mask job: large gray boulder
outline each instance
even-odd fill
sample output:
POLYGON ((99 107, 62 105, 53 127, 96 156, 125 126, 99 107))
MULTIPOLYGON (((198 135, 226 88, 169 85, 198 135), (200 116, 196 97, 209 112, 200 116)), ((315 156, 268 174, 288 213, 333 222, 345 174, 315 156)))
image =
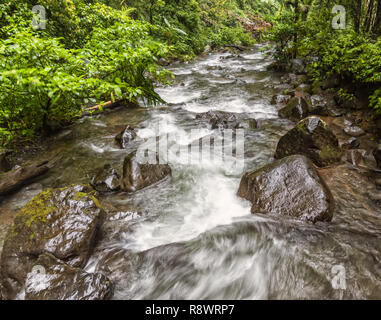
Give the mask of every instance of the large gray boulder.
POLYGON ((237 195, 248 200, 252 203, 251 213, 258 213, 267 214, 269 213, 294 217, 305 221, 309 221, 314 223, 318 221, 329 221, 333 218, 334 204, 334 200, 328 188, 318 173, 311 161, 305 157, 300 155, 293 155, 274 162, 255 171, 245 173, 241 180, 237 195))
POLYGON ((296 154, 304 155, 311 159, 317 166, 321 167, 329 165, 341 160, 342 154, 338 139, 325 122, 318 117, 311 116, 301 121, 292 129, 282 136, 278 143, 275 154, 275 158, 280 159, 284 157, 296 154))
POLYGON ((171 167, 167 164, 159 164, 159 159, 157 154, 156 157, 156 164, 139 163, 138 158, 137 160, 136 152, 132 152, 127 156, 125 158, 123 166, 123 174, 120 182, 121 184, 121 188, 123 191, 132 192, 142 189, 159 181, 170 175, 171 175, 171 167))
POLYGON ((71 266, 76 267, 83 267, 87 261, 94 243, 101 216, 103 212, 96 197, 96 193, 86 186, 77 185, 68 188, 52 189, 45 190, 35 197, 21 209, 6 237, 1 258, 1 278, 6 299, 13 299, 25 284, 26 276, 40 255, 44 253, 49 253, 71 266))
POLYGON ((100 273, 88 273, 79 268, 72 267, 50 254, 41 254, 30 271, 27 275, 25 289, 25 300, 105 300, 111 298, 113 291, 113 287, 111 281, 104 275, 100 273))

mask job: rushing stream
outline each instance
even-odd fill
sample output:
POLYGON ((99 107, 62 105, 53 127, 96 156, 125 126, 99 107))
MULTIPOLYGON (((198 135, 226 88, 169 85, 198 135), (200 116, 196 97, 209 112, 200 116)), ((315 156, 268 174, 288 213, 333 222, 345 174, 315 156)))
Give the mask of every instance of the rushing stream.
POLYGON ((164 131, 178 136, 168 143, 186 145, 203 136, 222 134, 217 130, 213 130, 195 118, 198 113, 214 110, 248 114, 256 119, 259 125, 257 129, 245 130, 245 169, 240 172, 231 172, 229 161, 217 161, 202 158, 185 165, 180 159, 170 161, 172 177, 152 186, 132 194, 121 192, 102 196, 101 201, 118 209, 112 214, 108 215, 101 230, 103 235, 86 267, 87 271, 101 271, 107 273, 116 283, 114 299, 286 299, 381 298, 381 209, 367 198, 367 180, 356 171, 343 166, 333 173, 322 171, 336 199, 336 211, 332 222, 313 225, 284 218, 250 214, 250 203, 236 196, 242 172, 258 168, 272 161, 275 148, 280 136, 294 126, 292 122, 278 117, 276 106, 270 104, 272 95, 281 92, 280 75, 265 69, 269 62, 258 46, 249 51, 233 56, 227 53, 208 55, 188 64, 174 64, 169 68, 176 76, 175 86, 157 89, 168 105, 154 108, 120 109, 92 119, 88 118, 58 135, 43 157, 54 158, 55 166, 46 176, 12 196, 1 204, 0 222, 10 220, 12 211, 22 206, 43 188, 64 186, 75 183, 88 183, 96 170, 108 162, 120 170, 125 155, 151 136, 160 123, 166 123, 164 131), (115 145, 114 138, 127 124, 137 128, 138 138, 123 151, 115 145), (339 270, 344 277, 346 288, 334 288, 332 279, 339 270), (199 137, 190 134, 191 129, 199 129, 199 137))

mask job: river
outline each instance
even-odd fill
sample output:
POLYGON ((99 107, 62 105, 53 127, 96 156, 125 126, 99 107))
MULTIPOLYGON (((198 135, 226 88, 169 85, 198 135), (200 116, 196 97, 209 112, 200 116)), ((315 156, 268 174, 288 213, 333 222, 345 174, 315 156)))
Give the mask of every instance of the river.
MULTIPOLYGON (((360 173, 343 166, 333 172, 321 170, 335 197, 336 209, 332 222, 311 224, 280 217, 250 214, 250 203, 236 196, 242 172, 259 168, 272 161, 278 139, 293 126, 292 121, 278 118, 277 107, 270 104, 272 95, 281 92, 280 74, 266 70, 271 61, 262 51, 263 47, 259 45, 238 55, 215 53, 202 57, 191 63, 175 63, 168 68, 177 76, 172 87, 160 87, 157 91, 168 104, 162 106, 130 109, 120 109, 92 118, 86 118, 54 137, 43 157, 54 159, 55 165, 47 175, 8 198, 0 205, 0 223, 8 226, 15 211, 44 188, 65 186, 75 183, 88 183, 95 171, 107 162, 120 170, 125 155, 153 134, 158 124, 165 123, 165 133, 177 134, 178 138, 169 142, 185 145, 191 143, 195 137, 190 135, 191 129, 198 129, 199 137, 222 134, 217 130, 212 130, 196 117, 198 113, 214 110, 248 114, 258 120, 258 129, 245 130, 245 167, 240 173, 229 170, 230 161, 195 160, 186 165, 179 159, 170 161, 173 177, 132 194, 120 192, 102 196, 101 201, 114 207, 116 211, 106 217, 100 239, 86 267, 87 271, 101 271, 107 273, 115 283, 114 299, 370 299, 381 298, 381 209, 367 198, 367 181, 360 173), (116 145, 113 138, 128 124, 137 128, 138 139, 122 151, 116 145)), ((4 230, 0 230, 1 237, 4 238, 4 230)))

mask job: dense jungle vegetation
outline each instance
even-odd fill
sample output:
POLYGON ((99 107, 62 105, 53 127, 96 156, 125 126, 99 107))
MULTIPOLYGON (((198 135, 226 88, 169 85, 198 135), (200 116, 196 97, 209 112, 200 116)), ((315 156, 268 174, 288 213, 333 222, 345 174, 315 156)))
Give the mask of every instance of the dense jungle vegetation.
POLYGON ((275 45, 273 53, 279 67, 286 68, 292 58, 308 56, 308 68, 311 79, 316 83, 331 78, 349 85, 339 91, 343 98, 355 102, 356 89, 367 90, 370 107, 374 108, 375 117, 381 110, 381 0, 343 0, 341 4, 346 10, 346 28, 340 30, 332 28, 332 20, 338 14, 331 11, 336 2, 329 0, 157 0, 117 0, 111 1, 77 0, 1 0, 0 5, 0 145, 4 148, 14 141, 21 141, 45 134, 58 127, 70 123, 82 114, 84 108, 111 100, 126 100, 140 103, 155 104, 163 102, 154 90, 157 83, 170 84, 172 76, 163 66, 163 61, 190 60, 206 50, 218 49, 226 45, 250 46, 256 41, 267 40, 275 45), (46 8, 46 20, 37 20, 46 24, 44 28, 37 28, 32 23, 36 16, 32 9, 36 4, 46 8))

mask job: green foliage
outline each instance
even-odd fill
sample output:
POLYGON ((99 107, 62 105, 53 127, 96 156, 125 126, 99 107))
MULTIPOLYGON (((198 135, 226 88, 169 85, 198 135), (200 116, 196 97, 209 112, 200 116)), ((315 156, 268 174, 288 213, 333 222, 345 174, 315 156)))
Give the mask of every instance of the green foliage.
MULTIPOLYGON (((60 33, 54 28, 41 32, 34 31, 30 26, 31 20, 26 23, 19 23, 19 18, 15 19, 14 28, 6 27, 7 38, 0 41, 0 142, 3 146, 16 137, 33 137, 35 133, 40 133, 70 122, 74 118, 81 115, 83 106, 109 100, 123 99, 135 102, 142 101, 152 104, 162 101, 154 90, 154 83, 159 82, 167 83, 170 73, 158 66, 157 60, 169 53, 170 47, 154 40, 150 34, 153 28, 149 24, 132 20, 128 15, 129 10, 115 10, 110 7, 95 3, 90 18, 81 22, 90 33, 80 41, 87 40, 81 48, 68 48, 70 37, 58 38, 49 36, 49 32, 60 33)), ((73 32, 73 47, 79 46, 81 42, 76 42, 77 28, 73 32)))
POLYGON ((40 39, 27 32, 21 32, 8 39, 0 41, 0 126, 2 130, 2 143, 9 141, 14 135, 23 136, 32 136, 37 130, 47 126, 50 121, 64 121, 69 119, 80 110, 83 96, 88 94, 89 88, 83 76, 85 69, 84 61, 73 53, 68 51, 55 39, 40 39))
POLYGON ((82 114, 84 107, 118 99, 155 104, 163 101, 155 91, 156 82, 168 84, 171 77, 170 73, 158 65, 159 58, 178 58, 187 60, 202 52, 207 45, 216 48, 229 44, 249 45, 253 43, 252 35, 245 31, 238 17, 262 13, 272 13, 272 3, 259 0, 128 0, 3 0, 0 4, 0 145, 4 146, 14 139, 22 137, 31 138, 35 135, 47 132, 68 123, 82 114), (46 29, 34 30, 32 26, 32 8, 36 4, 46 8, 46 29))
POLYGON ((274 25, 267 35, 266 38, 274 43, 274 51, 273 56, 278 62, 283 63, 288 63, 290 59, 294 57, 296 50, 294 40, 294 36, 297 31, 297 25, 295 22, 295 14, 290 11, 286 11, 282 14, 278 15, 274 18, 274 25))
MULTIPOLYGON (((370 104, 380 113, 380 89, 373 89, 381 86, 381 37, 376 41, 368 34, 355 31, 356 8, 353 1, 347 0, 343 2, 347 9, 347 24, 345 30, 336 30, 332 28, 331 23, 334 16, 331 11, 335 2, 327 1, 328 5, 323 5, 322 1, 317 0, 311 1, 306 1, 301 2, 296 12, 294 8, 287 8, 276 16, 274 26, 267 38, 274 42, 273 56, 278 62, 287 64, 292 57, 315 57, 309 60, 308 71, 313 80, 320 81, 332 76, 338 79, 344 80, 348 83, 355 83, 366 87, 373 91, 369 98, 370 104)), ((348 101, 353 97, 353 92, 347 92, 342 90, 337 93, 348 101)))

